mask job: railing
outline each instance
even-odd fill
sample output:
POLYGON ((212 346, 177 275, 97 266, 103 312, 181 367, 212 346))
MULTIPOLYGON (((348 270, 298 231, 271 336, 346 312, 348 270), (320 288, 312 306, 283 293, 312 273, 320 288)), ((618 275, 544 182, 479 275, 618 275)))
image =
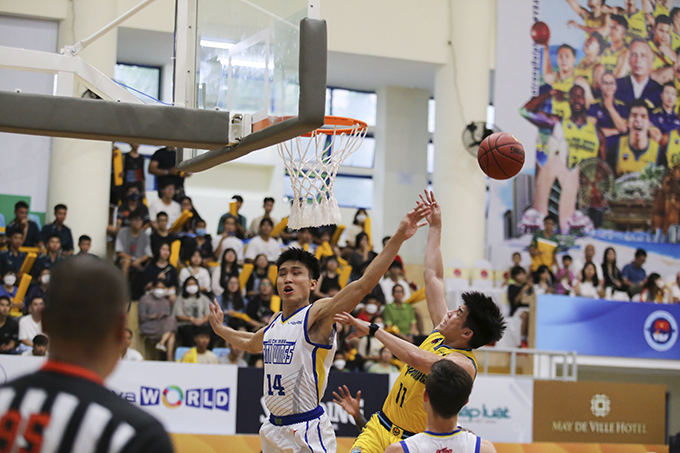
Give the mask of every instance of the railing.
MULTIPOLYGON (((577 352, 540 350, 536 349, 512 348, 482 347, 476 353, 482 374, 508 374, 512 376, 530 376, 536 379, 571 381, 577 381, 577 352), (490 359, 490 354, 501 355, 509 355, 509 372, 490 373, 489 368, 495 366, 490 359), (525 359, 527 367, 531 372, 517 374, 518 359, 525 359)), ((504 364, 500 367, 504 370, 508 367, 504 364)))

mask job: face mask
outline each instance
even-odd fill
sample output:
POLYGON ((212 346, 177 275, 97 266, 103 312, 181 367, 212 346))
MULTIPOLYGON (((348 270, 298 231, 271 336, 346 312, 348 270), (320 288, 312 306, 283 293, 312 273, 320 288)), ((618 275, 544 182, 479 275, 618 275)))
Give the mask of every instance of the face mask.
POLYGON ((342 359, 338 359, 333 362, 334 367, 340 370, 344 369, 346 365, 346 361, 342 359))
POLYGON ((662 279, 657 279, 655 283, 658 288, 661 289, 665 286, 664 285, 662 281, 660 280, 662 279))
POLYGON ((50 276, 51 275, 47 274, 43 276, 42 276, 41 280, 43 284, 48 284, 50 280, 50 276))
POLYGON ((154 297, 159 298, 165 297, 166 291, 164 288, 157 288, 153 290, 153 293, 154 297))
POLYGON ((380 328, 384 328, 384 324, 382 323, 374 323, 380 328))
POLYGON ((4 283, 9 286, 13 286, 15 284, 16 280, 16 276, 14 275, 6 275, 4 279, 4 283))
POLYGON ((364 214, 360 214, 356 216, 356 220, 359 222, 364 222, 366 220, 367 216, 364 214))
POLYGON ((190 285, 186 287, 186 291, 188 294, 192 294, 192 295, 197 293, 199 289, 199 287, 195 285, 190 285))
POLYGON ((378 307, 374 304, 369 304, 367 305, 366 306, 366 312, 369 314, 373 314, 377 313, 378 309, 378 307))
POLYGON ((138 193, 132 193, 128 195, 128 199, 132 201, 135 201, 139 199, 140 198, 140 194, 138 193))
POLYGON ((206 234, 206 230, 204 228, 200 228, 196 230, 196 235, 199 236, 204 237, 206 234))

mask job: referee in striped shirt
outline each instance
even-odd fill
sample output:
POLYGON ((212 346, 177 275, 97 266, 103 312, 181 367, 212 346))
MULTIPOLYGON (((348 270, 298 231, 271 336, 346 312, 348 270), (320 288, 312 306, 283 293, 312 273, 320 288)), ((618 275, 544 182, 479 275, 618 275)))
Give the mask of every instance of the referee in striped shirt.
POLYGON ((126 311, 129 296, 126 283, 120 271, 110 264, 93 256, 84 255, 68 258, 54 267, 46 295, 42 326, 50 339, 49 359, 39 371, 12 381, 0 387, 0 452, 145 452, 173 452, 173 447, 168 435, 158 421, 147 413, 120 398, 103 386, 104 379, 112 373, 119 359, 124 343, 127 316, 126 311))

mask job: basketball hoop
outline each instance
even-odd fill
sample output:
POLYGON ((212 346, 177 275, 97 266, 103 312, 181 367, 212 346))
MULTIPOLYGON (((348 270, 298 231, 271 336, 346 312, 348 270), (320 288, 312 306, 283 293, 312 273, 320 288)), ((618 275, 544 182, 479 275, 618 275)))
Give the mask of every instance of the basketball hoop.
POLYGON ((334 181, 339 167, 345 159, 360 147, 366 134, 367 126, 365 122, 344 117, 326 116, 324 126, 316 130, 277 145, 279 154, 283 160, 290 178, 294 197, 288 222, 290 228, 296 230, 301 228, 337 224, 341 221, 339 206, 333 194, 334 181))

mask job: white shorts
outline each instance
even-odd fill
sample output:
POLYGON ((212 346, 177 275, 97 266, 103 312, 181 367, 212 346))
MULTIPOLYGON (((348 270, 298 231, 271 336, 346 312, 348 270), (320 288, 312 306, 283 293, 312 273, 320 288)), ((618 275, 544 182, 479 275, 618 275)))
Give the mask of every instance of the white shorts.
POLYGON ((262 453, 336 453, 337 445, 334 430, 325 411, 320 417, 311 420, 284 426, 277 426, 266 420, 260 430, 262 453))

